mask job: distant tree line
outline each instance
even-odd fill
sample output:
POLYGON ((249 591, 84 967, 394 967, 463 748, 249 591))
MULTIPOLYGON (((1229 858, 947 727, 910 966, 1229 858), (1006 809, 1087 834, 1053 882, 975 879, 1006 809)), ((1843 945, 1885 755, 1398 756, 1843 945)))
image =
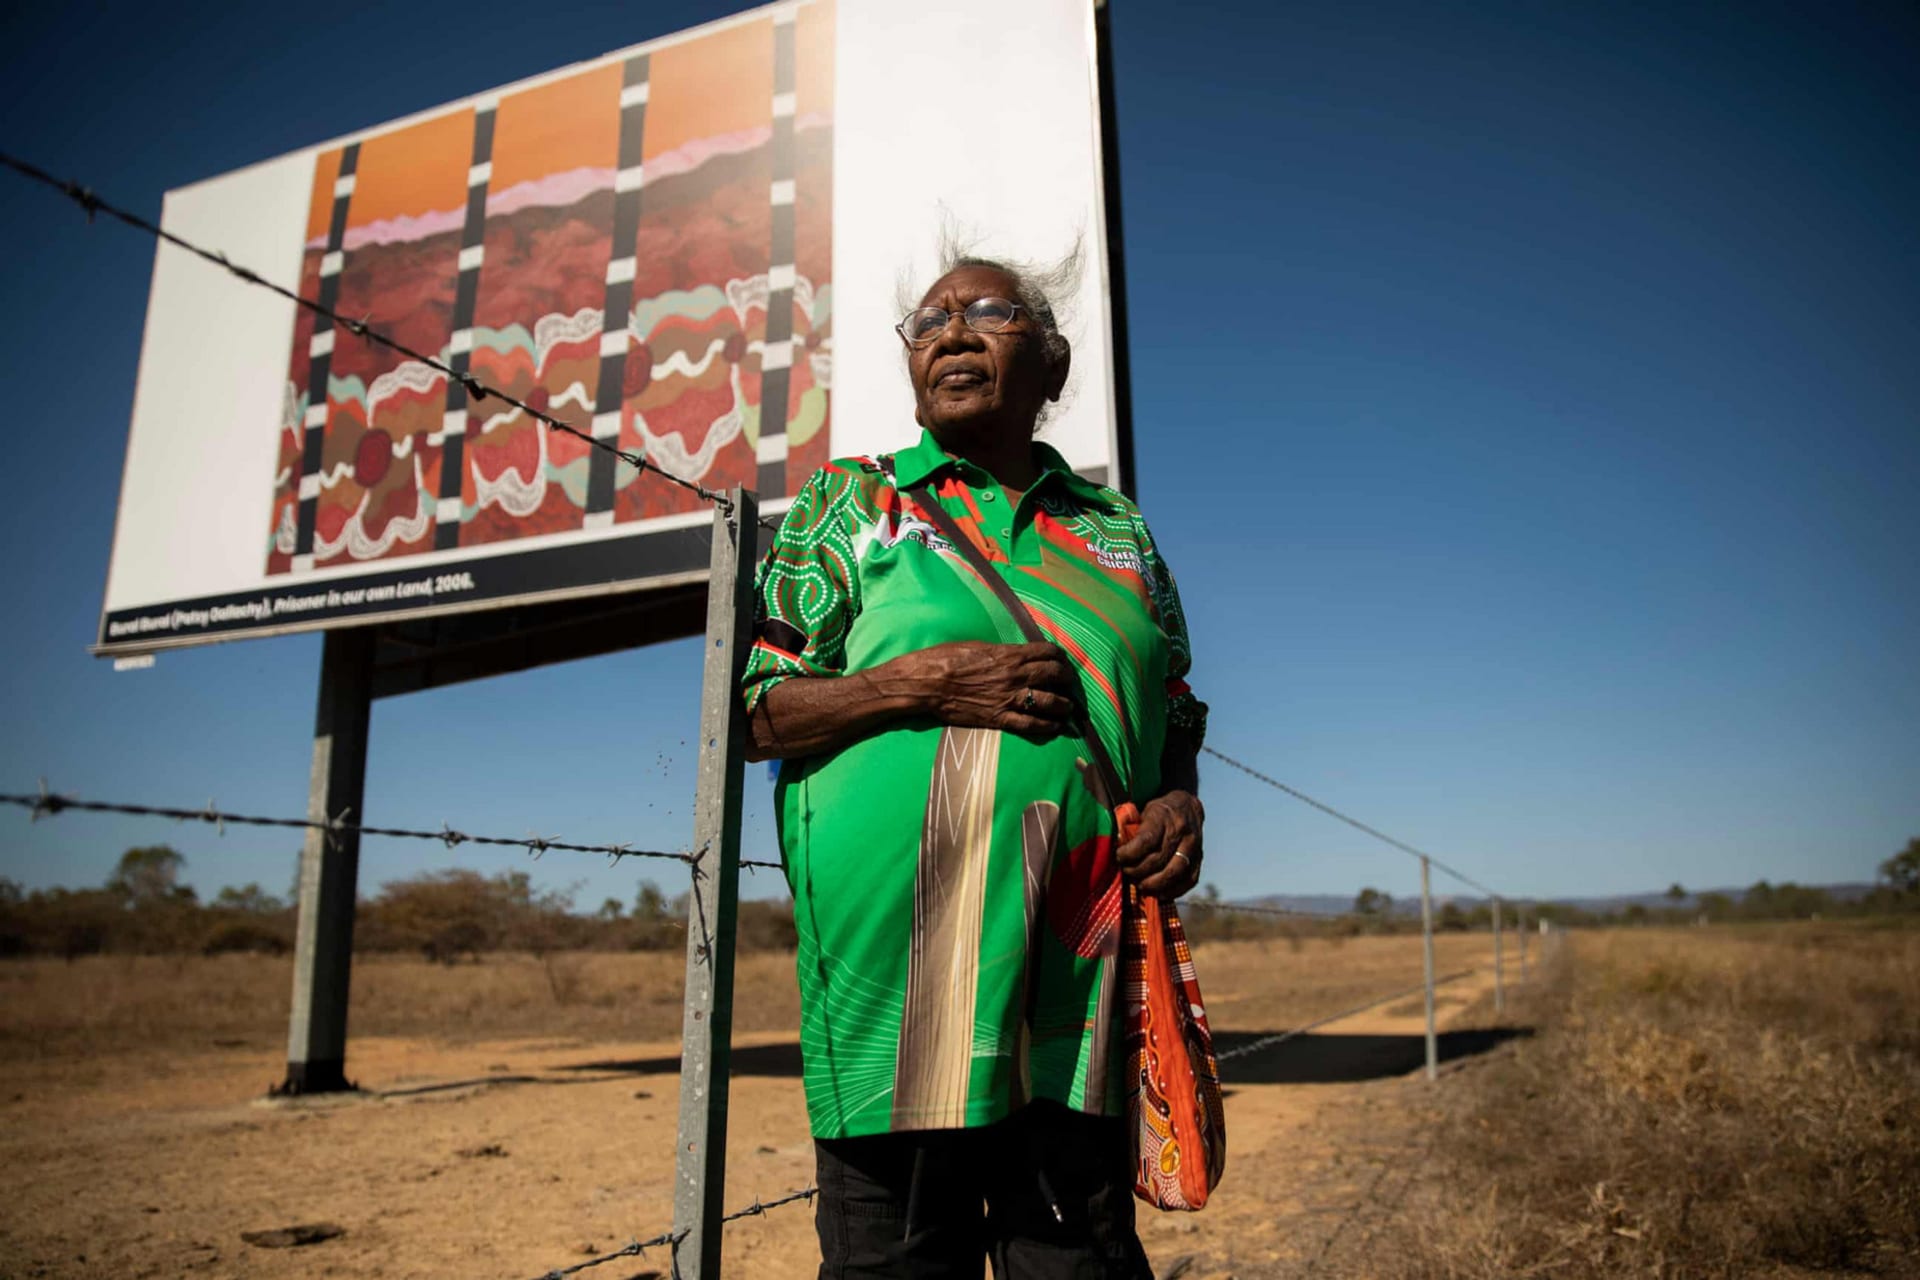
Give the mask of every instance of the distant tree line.
MULTIPOLYGON (((432 960, 453 963, 503 951, 542 953, 569 950, 671 950, 685 947, 686 896, 669 897, 651 880, 641 880, 632 905, 610 897, 589 913, 576 910, 571 892, 537 891, 524 871, 489 874, 451 868, 387 882, 357 903, 354 941, 357 952, 416 952, 432 960)), ((187 861, 177 850, 161 845, 128 849, 105 884, 95 889, 56 888, 26 892, 15 882, 0 877, 0 956, 47 955, 71 958, 93 954, 287 953, 294 947, 296 882, 284 898, 253 884, 225 888, 205 903, 180 879, 187 861)), ((740 902, 737 944, 745 950, 791 949, 797 942, 790 902, 740 902)))
MULTIPOLYGON (((355 949, 367 952, 412 952, 449 964, 501 951, 544 953, 573 950, 674 950, 685 946, 686 894, 669 897, 651 880, 641 880, 632 904, 608 897, 593 911, 576 910, 573 893, 535 890, 526 872, 448 869, 387 882, 356 906, 355 949)), ((127 849, 104 885, 96 889, 55 888, 30 892, 0 877, 0 957, 25 955, 286 953, 294 946, 294 886, 283 899, 255 884, 224 888, 206 903, 181 878, 187 859, 168 845, 127 849)), ((1920 913, 1920 837, 1880 865, 1877 886, 1856 900, 1837 899, 1823 889, 1758 881, 1738 898, 1711 892, 1694 897, 1676 883, 1659 906, 1632 903, 1614 911, 1593 911, 1553 902, 1521 903, 1530 918, 1572 927, 1772 921, 1920 913)), ((1377 887, 1362 888, 1348 914, 1323 917, 1250 914, 1233 910, 1211 883, 1180 904, 1187 931, 1196 941, 1284 936, 1293 938, 1419 932, 1420 918, 1377 887)), ((737 945, 746 950, 792 949, 796 939, 791 902, 741 901, 737 945)), ((1434 913, 1437 931, 1464 932, 1491 928, 1490 903, 1446 901, 1434 913)), ((1506 903, 1504 920, 1511 928, 1518 904, 1506 903)))

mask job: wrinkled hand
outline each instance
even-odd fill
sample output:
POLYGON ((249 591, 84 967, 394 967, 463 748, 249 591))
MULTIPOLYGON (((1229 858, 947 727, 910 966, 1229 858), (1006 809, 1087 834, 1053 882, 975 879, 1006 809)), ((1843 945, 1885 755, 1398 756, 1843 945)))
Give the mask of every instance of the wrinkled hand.
POLYGON ((1076 672, 1063 651, 1051 643, 1005 644, 966 641, 941 644, 911 655, 918 676, 929 684, 935 718, 948 725, 997 729, 1038 737, 1054 737, 1070 729, 1080 688, 1076 672))
POLYGON ((1205 812, 1197 796, 1187 791, 1174 790, 1153 798, 1143 807, 1137 833, 1118 847, 1114 853, 1124 877, 1138 884, 1142 892, 1166 899, 1180 898, 1199 882, 1202 857, 1202 833, 1205 812))

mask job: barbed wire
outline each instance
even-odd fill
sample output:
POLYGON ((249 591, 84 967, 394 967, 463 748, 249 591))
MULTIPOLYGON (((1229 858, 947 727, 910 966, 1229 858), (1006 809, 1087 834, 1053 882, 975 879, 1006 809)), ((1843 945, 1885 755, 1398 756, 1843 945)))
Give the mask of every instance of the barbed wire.
POLYGON ((1318 912, 1301 909, 1201 900, 1192 900, 1182 903, 1182 914, 1198 915, 1203 912, 1221 912, 1326 922, 1334 922, 1351 918, 1362 918, 1351 912, 1318 912))
POLYGON ((549 851, 602 854, 616 864, 623 858, 660 859, 696 865, 704 851, 669 851, 636 849, 627 844, 587 844, 540 836, 508 837, 469 834, 444 825, 439 831, 377 826, 351 822, 345 813, 329 819, 290 818, 231 813, 221 810, 213 801, 199 809, 83 799, 51 792, 43 781, 40 792, 30 794, 0 793, 0 803, 30 810, 31 820, 55 816, 66 810, 168 818, 177 821, 196 821, 215 826, 223 835, 225 825, 321 830, 332 836, 349 833, 373 836, 437 841, 450 849, 465 844, 522 848, 536 858, 549 851))
MULTIPOLYGON (((734 503, 727 495, 672 473, 641 453, 626 449, 572 425, 535 406, 485 382, 470 372, 462 373, 433 355, 425 354, 372 327, 368 318, 351 318, 229 259, 223 252, 207 249, 105 199, 87 185, 58 177, 29 162, 0 151, 0 165, 69 197, 84 210, 90 224, 99 213, 178 247, 222 269, 240 281, 270 291, 331 322, 355 336, 384 347, 439 372, 465 388, 471 404, 494 398, 552 429, 571 435, 644 473, 648 471, 718 507, 731 522, 735 514, 734 503)), ((777 523, 763 516, 759 522, 763 528, 778 528, 777 523)))
POLYGON ((1210 746, 1202 745, 1201 750, 1226 764, 1383 842, 1415 857, 1425 859, 1430 865, 1490 897, 1505 897, 1480 882, 1424 851, 1397 839, 1341 811, 1210 746))
MULTIPOLYGON (((558 1280, 621 1258, 640 1256, 648 1249, 665 1245, 676 1248, 687 1233, 684 1229, 667 1231, 646 1240, 633 1240, 620 1249, 583 1262, 543 1272, 536 1280, 558 1280)), ((810 1201, 818 1195, 818 1186, 811 1186, 763 1203, 758 1198, 750 1205, 723 1215, 720 1221, 722 1225, 749 1217, 758 1216, 786 1205, 801 1201, 810 1201)))
MULTIPOLYGON (((1273 1047, 1327 1025, 1408 995, 1426 991, 1427 984, 1423 979, 1421 983, 1372 999, 1365 1003, 1322 1018, 1291 1030, 1273 1035, 1215 1054, 1215 1063, 1222 1063, 1273 1047)), ((1435 979, 1433 984, 1435 988, 1469 976, 1478 970, 1469 968, 1435 979)))

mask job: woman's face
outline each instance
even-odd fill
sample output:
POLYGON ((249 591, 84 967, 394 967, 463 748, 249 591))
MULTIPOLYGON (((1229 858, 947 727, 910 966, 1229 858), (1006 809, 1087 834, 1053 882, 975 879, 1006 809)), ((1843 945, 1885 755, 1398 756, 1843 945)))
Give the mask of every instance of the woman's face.
POLYGON ((1007 328, 991 333, 976 332, 956 317, 971 303, 986 296, 1021 302, 1014 279, 998 269, 969 266, 950 271, 930 288, 919 305, 940 307, 956 315, 935 340, 922 347, 909 349, 908 364, 916 401, 916 419, 944 444, 979 440, 985 432, 1023 441, 1031 438, 1037 414, 1045 400, 1058 399, 1066 370, 1049 366, 1039 328, 1023 305, 1007 328))

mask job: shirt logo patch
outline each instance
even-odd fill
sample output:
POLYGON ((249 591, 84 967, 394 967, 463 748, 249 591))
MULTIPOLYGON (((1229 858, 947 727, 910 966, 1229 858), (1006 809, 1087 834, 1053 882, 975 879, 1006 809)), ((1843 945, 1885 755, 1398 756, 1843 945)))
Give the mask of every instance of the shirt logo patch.
POLYGON ((1100 547, 1089 541, 1087 548, 1102 567, 1111 570, 1126 570, 1144 577, 1146 570, 1143 557, 1136 551, 1130 548, 1109 549, 1100 547))
POLYGON ((888 513, 882 513, 873 528, 873 539, 881 547, 890 548, 902 541, 916 542, 936 552, 953 550, 951 544, 937 532, 931 524, 903 511, 897 518, 888 513))

